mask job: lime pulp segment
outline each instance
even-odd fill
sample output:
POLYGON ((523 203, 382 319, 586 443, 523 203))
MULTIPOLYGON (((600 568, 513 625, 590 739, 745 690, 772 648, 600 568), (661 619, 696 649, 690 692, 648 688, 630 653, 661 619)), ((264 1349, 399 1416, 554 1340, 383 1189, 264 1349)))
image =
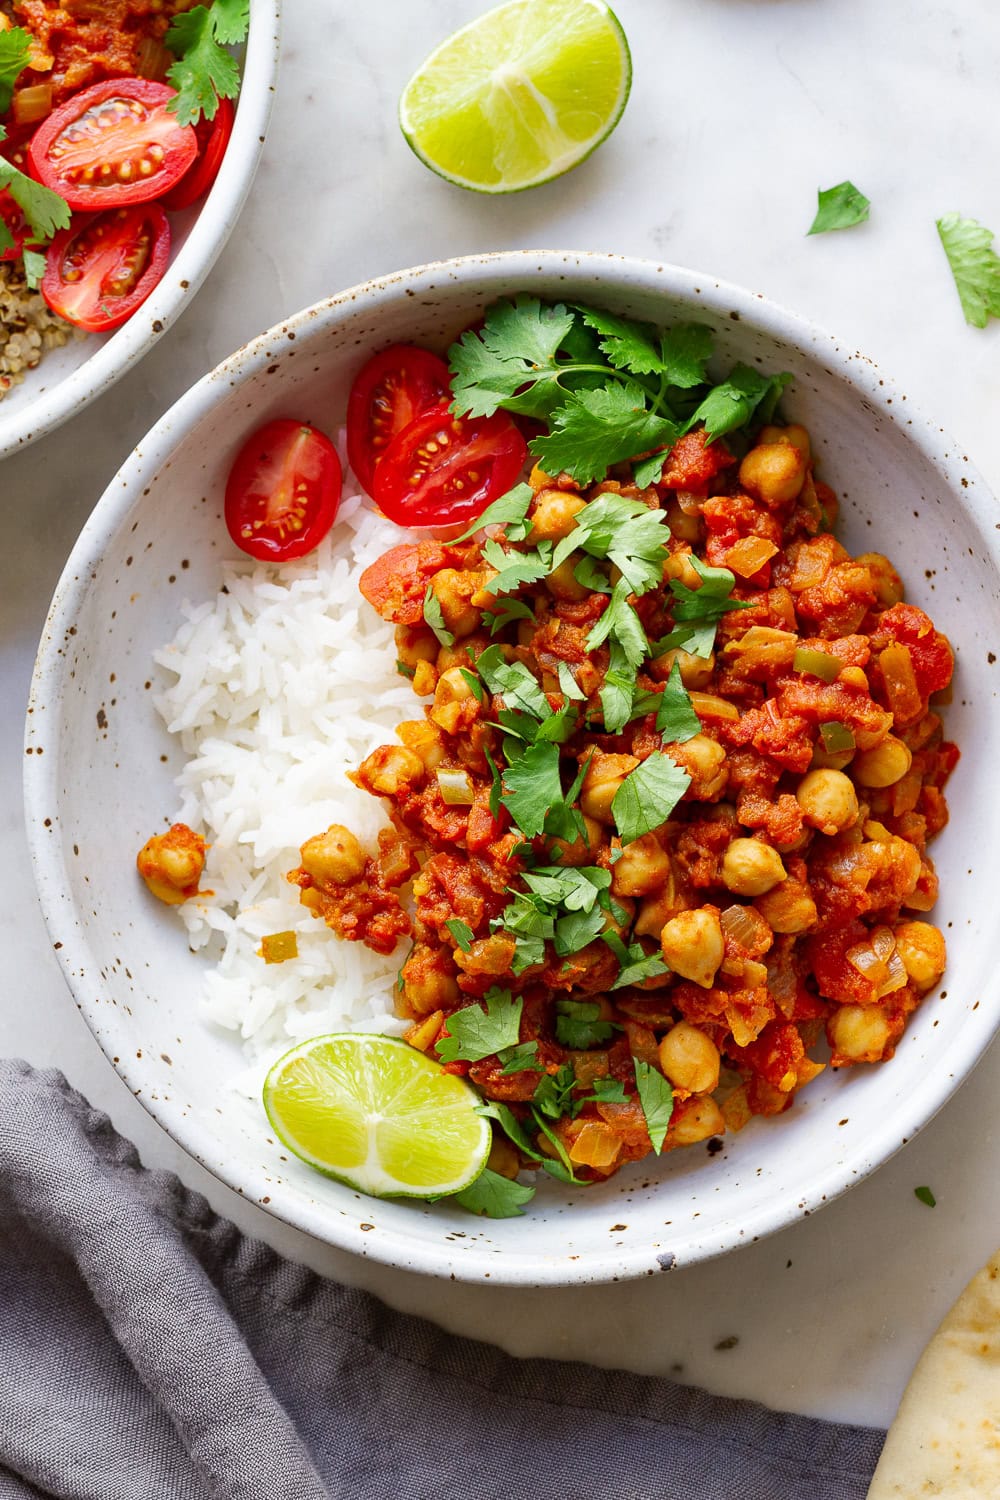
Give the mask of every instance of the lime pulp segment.
POLYGON ((610 134, 624 110, 631 82, 631 60, 625 35, 616 17, 602 0, 510 0, 454 34, 429 57, 406 86, 400 102, 400 125, 410 146, 428 166, 455 184, 492 194, 517 191, 546 182, 578 164, 610 134))
POLYGON ((271 1068, 264 1086, 264 1105, 274 1130, 287 1147, 310 1165, 374 1196, 399 1195, 426 1197, 458 1192, 473 1182, 485 1166, 492 1140, 489 1123, 475 1112, 479 1097, 464 1080, 443 1071, 442 1066, 398 1038, 362 1033, 347 1033, 314 1038, 290 1051, 271 1068))

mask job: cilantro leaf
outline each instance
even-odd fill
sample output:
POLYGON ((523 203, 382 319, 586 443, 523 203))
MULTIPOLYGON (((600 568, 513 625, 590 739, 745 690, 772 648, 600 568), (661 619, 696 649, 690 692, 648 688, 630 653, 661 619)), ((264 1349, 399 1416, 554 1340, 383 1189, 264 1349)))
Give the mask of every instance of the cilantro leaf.
POLYGON ((552 542, 543 540, 536 549, 507 552, 496 539, 490 538, 481 549, 484 560, 497 570, 497 575, 487 580, 485 586, 489 593, 496 595, 506 594, 547 577, 552 568, 552 542))
POLYGON ((459 671, 474 697, 480 705, 484 704, 485 693, 482 681, 476 673, 462 666, 459 671))
POLYGON ((670 385, 683 389, 691 389, 706 382, 706 366, 713 349, 713 336, 711 330, 704 325, 690 323, 674 325, 662 335, 660 344, 662 369, 670 385))
POLYGON ((733 369, 727 380, 712 389, 695 410, 687 425, 688 430, 700 423, 704 424, 709 441, 747 424, 760 407, 765 421, 770 419, 781 393, 792 381, 792 375, 785 373, 768 377, 742 363, 733 369))
POLYGON ((644 390, 635 380, 568 393, 563 404, 550 412, 551 432, 531 440, 528 448, 549 473, 567 472, 581 485, 602 477, 611 465, 666 443, 675 442, 680 430, 675 422, 648 409, 644 390))
POLYGON ((599 696, 601 703, 605 732, 617 735, 632 718, 635 695, 635 672, 630 667, 623 648, 617 640, 612 640, 610 648, 610 661, 599 696))
POLYGON ((543 901, 525 892, 512 892, 512 898, 501 915, 491 925, 501 927, 515 937, 515 951, 511 963, 512 972, 518 976, 527 968, 545 961, 545 942, 554 937, 554 916, 543 901))
POLYGON ((615 932, 609 931, 603 935, 605 941, 618 959, 620 968, 618 977, 611 988, 613 990, 640 983, 645 979, 659 976, 670 971, 659 953, 646 954, 639 942, 631 943, 627 948, 615 932))
POLYGON ((869 220, 870 200, 848 180, 826 190, 818 190, 818 209, 807 236, 848 228, 869 220))
POLYGON ((460 919, 450 919, 444 924, 454 940, 458 948, 463 952, 468 952, 474 937, 473 929, 460 919))
POLYGON ((1000 257, 994 249, 992 232, 974 220, 962 218, 953 212, 939 219, 936 227, 951 269, 966 323, 978 328, 984 328, 990 318, 1000 317, 1000 257))
POLYGON ((530 1070, 538 1072, 543 1071, 536 1057, 538 1046, 537 1040, 533 1040, 502 1049, 498 1056, 503 1065, 501 1071, 503 1075, 530 1070))
POLYGON ((523 878, 533 892, 550 905, 564 905, 567 910, 589 912, 595 905, 601 892, 608 889, 611 883, 610 872, 598 867, 568 867, 552 866, 542 867, 526 872, 523 878))
POLYGON ((557 744, 541 741, 529 746, 507 770, 504 776, 505 791, 502 799, 516 825, 527 838, 532 838, 543 832, 547 812, 563 800, 560 772, 560 752, 557 744))
POLYGON ((492 781, 488 804, 490 813, 494 820, 499 819, 502 802, 502 779, 498 768, 489 749, 484 746, 484 753, 491 775, 492 781))
POLYGON ((558 679, 560 690, 566 699, 572 701, 585 701, 586 695, 577 683, 568 662, 560 660, 558 664, 558 679))
POLYGON ((4 116, 10 107, 13 95, 13 88, 20 74, 27 65, 32 47, 32 36, 28 31, 20 27, 12 27, 6 31, 0 31, 0 116, 4 116))
POLYGON ((569 1000, 557 1000, 555 1006, 556 1014, 555 1029, 557 1042, 573 1050, 583 1050, 598 1046, 612 1038, 615 1028, 612 1023, 600 1020, 600 1005, 596 1002, 581 1002, 569 1000))
POLYGON ((504 524, 506 538, 511 541, 523 540, 531 529, 526 517, 535 495, 529 484, 521 483, 492 503, 472 524, 462 535, 455 539, 457 543, 467 540, 485 527, 497 524, 504 524))
POLYGON ((449 1035, 437 1042, 437 1052, 442 1061, 448 1062, 457 1060, 478 1061, 518 1042, 521 1013, 523 1002, 521 997, 513 997, 510 991, 493 987, 484 996, 485 1010, 477 1003, 451 1013, 446 1022, 449 1035))
POLYGON ((607 1103, 626 1103, 628 1098, 624 1085, 620 1080, 611 1077, 595 1078, 592 1085, 593 1093, 586 1102, 607 1103))
POLYGON ((654 752, 628 775, 614 794, 611 809, 622 843, 626 844, 662 825, 678 803, 692 781, 690 775, 662 752, 654 752))
POLYGON ((235 60, 224 48, 245 40, 249 25, 249 0, 215 0, 210 9, 202 4, 175 15, 163 41, 177 59, 168 71, 167 79, 177 90, 177 97, 168 102, 168 106, 182 125, 193 124, 203 115, 208 121, 214 119, 220 98, 235 98, 239 91, 239 71, 235 60))
POLYGON ((556 920, 553 942, 555 952, 562 958, 578 952, 603 934, 605 923, 605 917, 601 908, 595 907, 588 911, 570 911, 556 920))
POLYGON ((535 1111, 552 1119, 558 1119, 564 1114, 572 1112, 574 1102, 573 1093, 576 1083, 575 1073, 570 1065, 562 1064, 555 1074, 545 1074, 539 1082, 532 1099, 532 1104, 535 1111))
POLYGON ((562 1180, 576 1184, 578 1180, 573 1171, 573 1167, 565 1146, 561 1139, 547 1122, 541 1113, 534 1111, 534 1118, 540 1132, 548 1139, 555 1149, 558 1155, 558 1161, 562 1168, 562 1172, 551 1170, 557 1165, 553 1162, 543 1162, 547 1169, 562 1180))
POLYGON ((675 659, 668 679, 660 696, 656 720, 656 728, 667 742, 682 743, 701 733, 701 723, 694 709, 688 692, 681 679, 679 664, 675 659))
POLYGON ((484 611, 483 616, 484 623, 488 621, 491 636, 496 634, 516 619, 535 619, 533 609, 525 602, 512 597, 503 597, 500 602, 498 608, 484 611))
POLYGON ((558 545, 553 556, 553 566, 558 567, 573 550, 581 549, 593 557, 612 561, 630 585, 630 592, 642 594, 662 583, 662 567, 667 558, 670 534, 663 509, 651 509, 640 502, 608 491, 591 501, 577 516, 575 528, 558 545))
POLYGON ((634 1062, 637 1089, 654 1152, 660 1154, 673 1111, 673 1092, 669 1083, 663 1075, 649 1064, 636 1058, 634 1062))
POLYGON ((423 616, 426 623, 432 630, 441 645, 447 647, 454 646, 455 635, 446 628, 441 605, 430 583, 428 584, 423 603, 423 616))
POLYGON ((605 312, 579 306, 578 310, 585 324, 597 332, 599 345, 613 366, 637 374, 660 374, 663 367, 652 330, 644 325, 605 312))
POLYGON ((59 230, 68 227, 71 218, 70 209, 62 197, 19 171, 12 163, 0 157, 0 189, 6 189, 20 208, 35 238, 39 240, 48 240, 59 230))
POLYGON ((749 608, 752 601, 733 600, 730 596, 736 576, 728 569, 711 567, 691 553, 689 560, 703 582, 696 591, 677 579, 671 579, 670 586, 675 597, 674 612, 675 628, 652 648, 657 655, 675 647, 687 650, 691 654, 707 659, 714 647, 717 624, 722 615, 733 610, 749 608))
POLYGON ((498 1219, 522 1216, 524 1206, 534 1195, 535 1189, 519 1182, 502 1176, 487 1167, 469 1187, 454 1195, 454 1201, 472 1213, 498 1219))
POLYGON ((521 662, 507 663, 500 646, 493 645, 482 652, 476 660, 476 670, 491 692, 501 698, 506 706, 531 715, 538 719, 548 717, 552 712, 547 699, 537 680, 526 665, 521 662))
POLYGON ((927 1186, 919 1186, 914 1189, 914 1196, 925 1205, 932 1208, 936 1206, 936 1198, 932 1190, 927 1186))
POLYGON ((620 645, 625 659, 633 669, 638 667, 648 654, 649 643, 640 620, 628 599, 632 591, 627 581, 623 578, 616 583, 608 606, 592 628, 587 637, 587 646, 592 652, 612 634, 620 645))
POLYGON ((15 241, 4 219, 0 216, 0 255, 15 248, 15 241))
POLYGON ((565 394, 558 383, 564 367, 557 359, 558 349, 573 326, 574 316, 562 304, 544 305, 537 298, 519 297, 513 302, 503 299, 487 310, 481 330, 466 332, 447 352, 452 375, 452 410, 459 414, 490 416, 502 405, 505 409, 543 419, 565 394))

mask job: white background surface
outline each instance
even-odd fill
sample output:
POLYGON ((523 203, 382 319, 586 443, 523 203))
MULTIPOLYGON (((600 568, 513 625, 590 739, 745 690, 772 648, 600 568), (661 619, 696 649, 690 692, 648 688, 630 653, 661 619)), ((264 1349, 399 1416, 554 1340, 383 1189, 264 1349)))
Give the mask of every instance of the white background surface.
MULTIPOLYGON (((569 1357, 675 1377, 801 1411, 877 1424, 889 1421, 916 1355, 962 1284, 1000 1243, 997 1167, 1000 1051, 996 1046, 965 1087, 918 1139, 874 1177, 809 1221, 720 1261, 643 1282, 553 1293, 439 1283, 354 1260, 287 1229, 222 1187, 176 1149, 128 1094, 80 1020, 50 949, 31 888, 20 801, 22 715, 36 642, 59 570, 85 518, 129 449, 174 398, 224 355, 286 313, 369 276, 441 256, 518 246, 605 250, 677 262, 749 286, 815 319, 890 369, 910 399, 950 430, 1000 492, 1000 325, 981 332, 964 325, 933 221, 953 208, 1000 230, 1000 14, 983 0, 621 0, 616 8, 634 50, 632 99, 613 138, 569 177, 527 194, 492 201, 448 187, 412 158, 395 125, 396 99, 411 70, 444 35, 482 10, 481 1, 287 0, 283 70, 263 165, 242 222, 192 308, 127 380, 51 437, 0 465, 0 944, 4 965, 0 1052, 59 1067, 138 1144, 147 1164, 171 1167, 219 1209, 288 1254, 458 1332, 495 1341, 514 1353, 569 1357), (869 225, 807 240, 817 191, 849 176, 874 202, 869 225), (938 1207, 924 1208, 912 1191, 930 1184, 938 1207)), ((891 526, 879 542, 892 554, 891 526)))

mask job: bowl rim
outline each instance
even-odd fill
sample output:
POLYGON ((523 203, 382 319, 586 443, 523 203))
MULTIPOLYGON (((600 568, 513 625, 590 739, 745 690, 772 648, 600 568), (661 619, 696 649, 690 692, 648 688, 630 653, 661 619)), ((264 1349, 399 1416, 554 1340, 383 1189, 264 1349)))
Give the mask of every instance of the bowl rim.
POLYGON ((225 247, 247 198, 260 161, 275 96, 280 52, 281 0, 250 0, 250 20, 232 137, 217 178, 202 203, 185 242, 170 260, 166 273, 136 313, 108 337, 97 343, 84 361, 33 400, 11 411, 6 419, 0 402, 0 459, 21 450, 58 427, 117 382, 145 356, 187 308, 225 247))
MULTIPOLYGON (((931 1120, 981 1060, 1000 1024, 1000 1007, 983 1002, 965 1019, 962 1034, 947 1043, 925 1088, 898 1099, 877 1120, 863 1148, 835 1156, 826 1169, 816 1169, 805 1188, 780 1191, 707 1244, 691 1228, 672 1235, 670 1255, 637 1243, 577 1257, 467 1249, 461 1256, 390 1230, 368 1237, 353 1218, 323 1210, 320 1204, 284 1203, 272 1182, 267 1205, 245 1190, 246 1173, 213 1147, 213 1136, 190 1115, 177 1115, 156 1096, 156 1081, 146 1060, 116 1059, 101 1023, 96 963, 72 921, 73 914, 60 841, 44 837, 43 819, 60 803, 57 754, 24 758, 24 794, 27 837, 39 901, 49 934, 60 934, 59 958, 67 984, 94 1036, 121 1078, 168 1135, 219 1180, 286 1223, 332 1246, 394 1267, 445 1278, 510 1286, 559 1286, 623 1280, 716 1257, 808 1217, 885 1163, 931 1120)), ((41 636, 30 692, 24 747, 33 747, 45 704, 57 702, 68 660, 59 649, 102 555, 105 536, 119 527, 147 482, 221 396, 251 380, 273 362, 275 341, 299 330, 305 332, 402 284, 473 280, 480 273, 504 270, 512 287, 540 273, 559 274, 569 265, 591 275, 613 271, 616 291, 637 283, 650 290, 661 276, 664 295, 697 296, 706 310, 737 314, 769 336, 822 363, 866 400, 881 419, 906 430, 907 436, 978 525, 993 564, 1000 572, 1000 531, 994 531, 995 500, 975 467, 940 426, 929 421, 871 359, 800 315, 755 292, 674 264, 599 252, 542 249, 482 253, 429 262, 360 282, 293 314, 241 347, 184 393, 156 423, 114 476, 84 527, 60 577, 41 636)))

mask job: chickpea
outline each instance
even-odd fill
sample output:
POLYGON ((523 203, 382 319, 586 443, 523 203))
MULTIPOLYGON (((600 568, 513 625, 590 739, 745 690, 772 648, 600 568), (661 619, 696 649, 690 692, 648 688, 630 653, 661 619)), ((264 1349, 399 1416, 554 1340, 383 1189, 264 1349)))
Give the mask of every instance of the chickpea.
POLYGON ((314 835, 301 846, 300 853, 303 868, 317 882, 340 884, 347 884, 358 879, 365 872, 366 856, 360 844, 352 832, 342 825, 332 824, 325 833, 314 835))
POLYGON ((691 777, 690 796, 703 801, 716 800, 724 793, 727 783, 726 753, 723 746, 707 734, 698 734, 687 741, 671 747, 671 759, 688 771, 691 777))
POLYGON ((472 688, 463 675, 463 668, 453 666, 441 674, 436 685, 433 705, 429 712, 430 719, 447 733, 455 733, 463 716, 463 707, 474 695, 472 688))
POLYGON ((420 662, 436 663, 439 644, 431 629, 421 626, 397 625, 395 629, 395 641, 397 656, 400 662, 409 667, 415 667, 420 662))
POLYGON ((584 600, 591 592, 574 577, 574 570, 580 562, 580 554, 576 553, 565 559, 545 580, 545 586, 556 599, 569 602, 584 600))
POLYGON ((586 830, 586 839, 578 836, 572 843, 556 837, 551 840, 550 855, 554 862, 570 866, 590 864, 601 846, 602 832, 601 824, 592 817, 584 816, 584 823, 586 830))
POLYGON ((835 1062, 880 1062, 891 1041, 891 1029, 887 1014, 881 1006, 848 1004, 840 1006, 828 1021, 828 1035, 835 1062))
POLYGON ((536 496, 531 515, 532 528, 530 538, 533 543, 543 539, 558 541, 568 535, 576 525, 576 517, 586 504, 582 496, 564 490, 544 488, 536 496))
POLYGON ((852 766, 853 775, 859 784, 867 788, 884 788, 893 785, 902 779, 910 769, 912 762, 912 753, 906 744, 891 733, 882 743, 871 749, 858 752, 854 758, 852 766))
POLYGON ((460 996, 456 978, 445 953, 423 945, 416 945, 401 971, 403 999, 415 1016, 427 1015, 437 1010, 454 1007, 460 996))
POLYGON ((803 487, 807 469, 807 459, 797 447, 786 443, 759 445, 747 453, 739 467, 739 480, 744 489, 768 506, 785 505, 797 499, 803 487))
POLYGON ((928 990, 936 984, 943 973, 946 961, 945 940, 940 930, 932 924, 916 920, 903 923, 895 931, 896 946, 909 978, 920 991, 928 990))
POLYGON ((690 513, 682 508, 674 496, 665 503, 666 517, 671 535, 681 540, 694 544, 700 539, 702 528, 700 512, 696 511, 690 513))
POLYGON ((171 826, 166 833, 153 835, 138 854, 136 862, 138 871, 152 894, 167 905, 178 905, 197 894, 199 881, 205 865, 205 840, 185 824, 178 823, 171 826))
POLYGON ((700 589, 703 581, 691 562, 691 553, 678 551, 667 558, 663 565, 663 577, 666 582, 676 578, 686 587, 692 590, 700 589))
POLYGON ((865 566, 871 574, 879 603, 886 607, 890 607, 902 601, 904 597, 904 586, 898 573, 887 557, 881 554, 872 552, 859 555, 855 560, 857 564, 865 566))
POLYGON ((362 763, 357 774, 360 784, 367 790, 379 795, 393 796, 405 788, 411 788, 422 783, 426 774, 424 763, 418 755, 406 748, 393 746, 382 746, 373 751, 362 763))
POLYGON ((440 731, 435 725, 425 720, 402 721, 396 728, 396 733, 402 744, 418 756, 428 771, 434 771, 443 761, 445 752, 440 731))
POLYGON ((706 989, 711 987, 724 953, 724 941, 718 911, 710 906, 679 913, 665 924, 661 932, 661 944, 664 960, 674 972, 706 989))
POLYGON ((680 911, 684 909, 684 902, 677 893, 675 880, 672 871, 662 890, 641 900, 634 930, 635 937, 651 937, 659 941, 662 930, 665 924, 680 911))
POLYGON ((602 824, 610 824, 613 820, 611 805, 615 795, 629 773, 639 765, 639 760, 632 755, 596 752, 590 762, 581 788, 580 807, 584 814, 602 824))
POLYGON ((724 1117, 714 1099, 707 1095, 688 1099, 677 1105, 670 1127, 670 1138, 676 1146, 693 1145, 714 1136, 724 1134, 726 1129, 724 1117))
POLYGON ((774 932, 781 934, 795 934, 808 930, 816 923, 818 916, 816 904, 807 886, 795 879, 789 878, 754 900, 755 906, 774 932))
POLYGON ((853 825, 858 818, 859 806, 855 789, 850 779, 841 771, 826 769, 808 771, 799 784, 795 795, 806 821, 825 835, 833 835, 853 825))
POLYGON ((611 890, 614 895, 631 897, 647 895, 661 887, 671 871, 670 858, 653 833, 647 833, 629 843, 622 849, 620 857, 612 867, 612 879, 611 890))
POLYGON ((718 1087, 721 1061, 718 1049, 709 1037, 697 1027, 686 1021, 681 1021, 668 1031, 659 1044, 659 1061, 663 1072, 672 1084, 696 1094, 709 1093, 718 1087))
POLYGON ((702 690, 710 684, 715 666, 715 655, 713 651, 707 658, 702 658, 680 648, 674 648, 649 661, 648 670, 653 678, 659 681, 666 681, 670 676, 674 663, 678 664, 681 681, 687 689, 702 690))
POLYGON ((789 424, 786 428, 771 424, 762 428, 758 436, 758 445, 788 444, 798 449, 808 462, 811 457, 811 444, 808 431, 799 424, 789 424))
POLYGON ((826 750, 821 739, 815 744, 810 763, 810 769, 831 769, 842 770, 851 763, 856 752, 853 748, 840 751, 830 751, 826 750))
POLYGON ((722 880, 728 889, 739 895, 750 897, 763 895, 786 878, 786 872, 780 856, 775 849, 755 838, 737 838, 732 841, 725 852, 722 865, 722 880))
POLYGON ((440 570, 431 577, 430 586, 441 608, 446 628, 458 638, 470 635, 480 626, 480 611, 471 604, 471 593, 478 580, 472 575, 450 568, 440 570))

